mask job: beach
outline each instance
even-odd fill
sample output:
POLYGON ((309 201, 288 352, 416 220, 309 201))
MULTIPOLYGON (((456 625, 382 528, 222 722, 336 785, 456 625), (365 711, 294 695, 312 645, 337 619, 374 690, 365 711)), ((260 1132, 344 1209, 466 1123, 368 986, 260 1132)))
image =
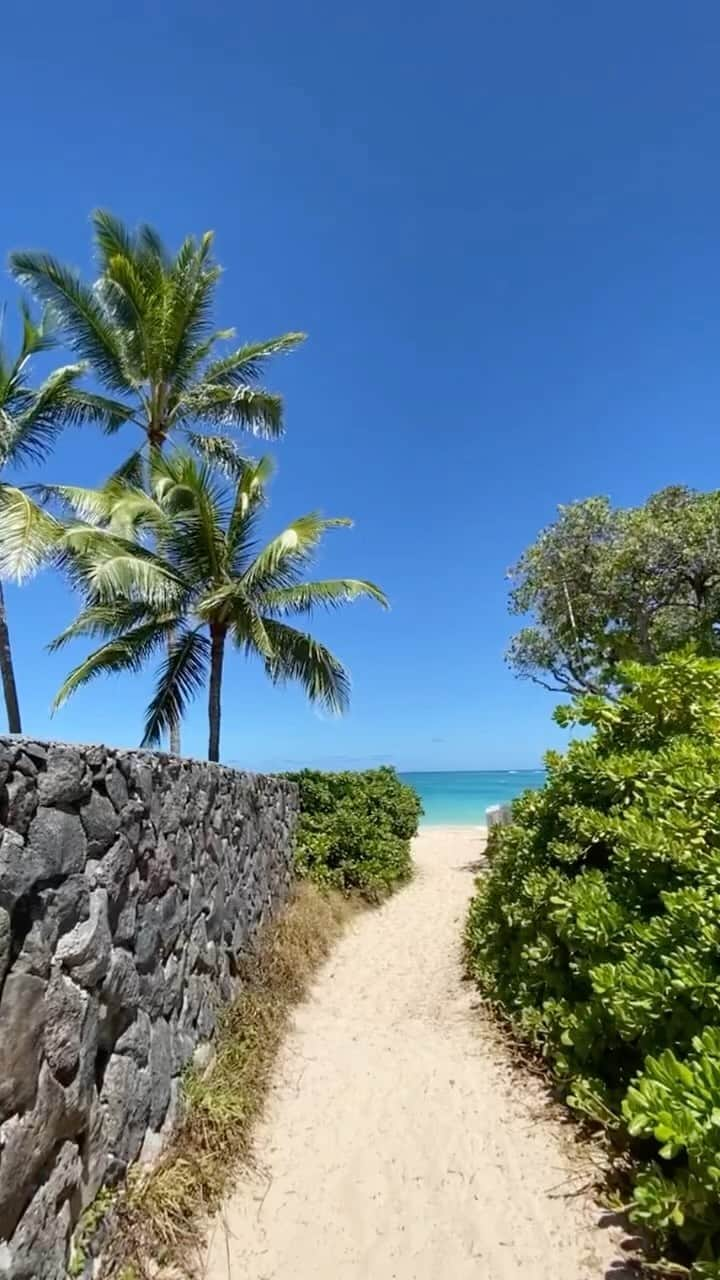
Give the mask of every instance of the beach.
POLYGON ((503 1039, 479 1005, 476 989, 463 978, 461 938, 466 908, 483 857, 484 831, 459 825, 424 829, 414 842, 415 878, 389 901, 357 917, 317 977, 309 999, 297 1009, 278 1061, 267 1107, 255 1137, 254 1161, 212 1225, 204 1266, 208 1280, 463 1280, 517 1280, 600 1280, 617 1259, 617 1238, 600 1225, 601 1211, 588 1190, 598 1173, 572 1141, 538 1078, 516 1069, 503 1039))

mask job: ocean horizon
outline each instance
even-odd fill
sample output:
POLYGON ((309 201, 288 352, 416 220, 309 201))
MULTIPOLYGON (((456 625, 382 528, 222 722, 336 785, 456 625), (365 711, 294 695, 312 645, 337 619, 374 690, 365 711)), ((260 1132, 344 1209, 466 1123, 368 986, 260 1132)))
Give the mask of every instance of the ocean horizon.
POLYGON ((536 789, 544 784, 545 770, 541 768, 527 770, 439 771, 400 772, 401 779, 415 788, 421 799, 424 811, 420 826, 460 825, 477 826, 484 825, 487 807, 510 802, 527 789, 536 789))

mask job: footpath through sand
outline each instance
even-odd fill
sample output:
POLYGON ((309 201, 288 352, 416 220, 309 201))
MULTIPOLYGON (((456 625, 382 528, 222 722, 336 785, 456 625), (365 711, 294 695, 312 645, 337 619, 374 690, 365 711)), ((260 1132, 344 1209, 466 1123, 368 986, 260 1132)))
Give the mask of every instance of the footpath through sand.
POLYGON ((460 935, 482 841, 480 832, 459 828, 426 831, 415 840, 416 879, 384 905, 357 918, 318 977, 309 1000, 299 1008, 279 1059, 266 1113, 256 1135, 257 1168, 237 1186, 212 1230, 206 1273, 210 1280, 502 1280, 602 1280, 617 1255, 615 1239, 597 1223, 601 1213, 581 1189, 586 1179, 559 1121, 550 1114, 537 1081, 511 1070, 496 1037, 476 1009, 472 986, 462 981, 460 935))

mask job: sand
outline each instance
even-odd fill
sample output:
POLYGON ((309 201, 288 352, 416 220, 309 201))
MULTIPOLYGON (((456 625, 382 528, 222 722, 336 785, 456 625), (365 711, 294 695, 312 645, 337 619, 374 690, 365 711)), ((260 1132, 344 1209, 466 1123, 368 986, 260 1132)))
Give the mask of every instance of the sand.
POLYGON ((309 1000, 298 1010, 280 1057, 267 1109, 256 1135, 257 1168, 243 1177, 211 1232, 206 1274, 213 1280, 487 1280, 601 1280, 617 1257, 617 1237, 598 1224, 602 1213, 584 1188, 592 1176, 537 1080, 513 1067, 500 1037, 479 1007, 472 985, 462 980, 460 937, 477 861, 483 848, 482 832, 467 828, 430 828, 415 840, 416 879, 384 905, 357 918, 318 977, 309 1000))

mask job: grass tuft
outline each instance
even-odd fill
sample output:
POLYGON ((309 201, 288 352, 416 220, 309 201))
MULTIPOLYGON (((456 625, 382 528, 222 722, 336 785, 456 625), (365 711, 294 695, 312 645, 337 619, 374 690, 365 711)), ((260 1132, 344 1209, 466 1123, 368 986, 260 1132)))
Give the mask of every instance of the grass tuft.
POLYGON ((114 1204, 103 1245, 102 1276, 109 1280, 148 1280, 159 1275, 192 1276, 200 1270, 205 1223, 218 1208, 241 1165, 249 1161, 252 1127, 264 1103, 276 1055, 285 1032, 290 1011, 305 996, 315 972, 358 907, 351 898, 301 882, 283 915, 266 930, 256 954, 247 958, 241 970, 242 986, 237 1000, 222 1015, 214 1043, 215 1055, 204 1071, 189 1070, 184 1080, 184 1116, 178 1133, 152 1170, 133 1169, 114 1204))

